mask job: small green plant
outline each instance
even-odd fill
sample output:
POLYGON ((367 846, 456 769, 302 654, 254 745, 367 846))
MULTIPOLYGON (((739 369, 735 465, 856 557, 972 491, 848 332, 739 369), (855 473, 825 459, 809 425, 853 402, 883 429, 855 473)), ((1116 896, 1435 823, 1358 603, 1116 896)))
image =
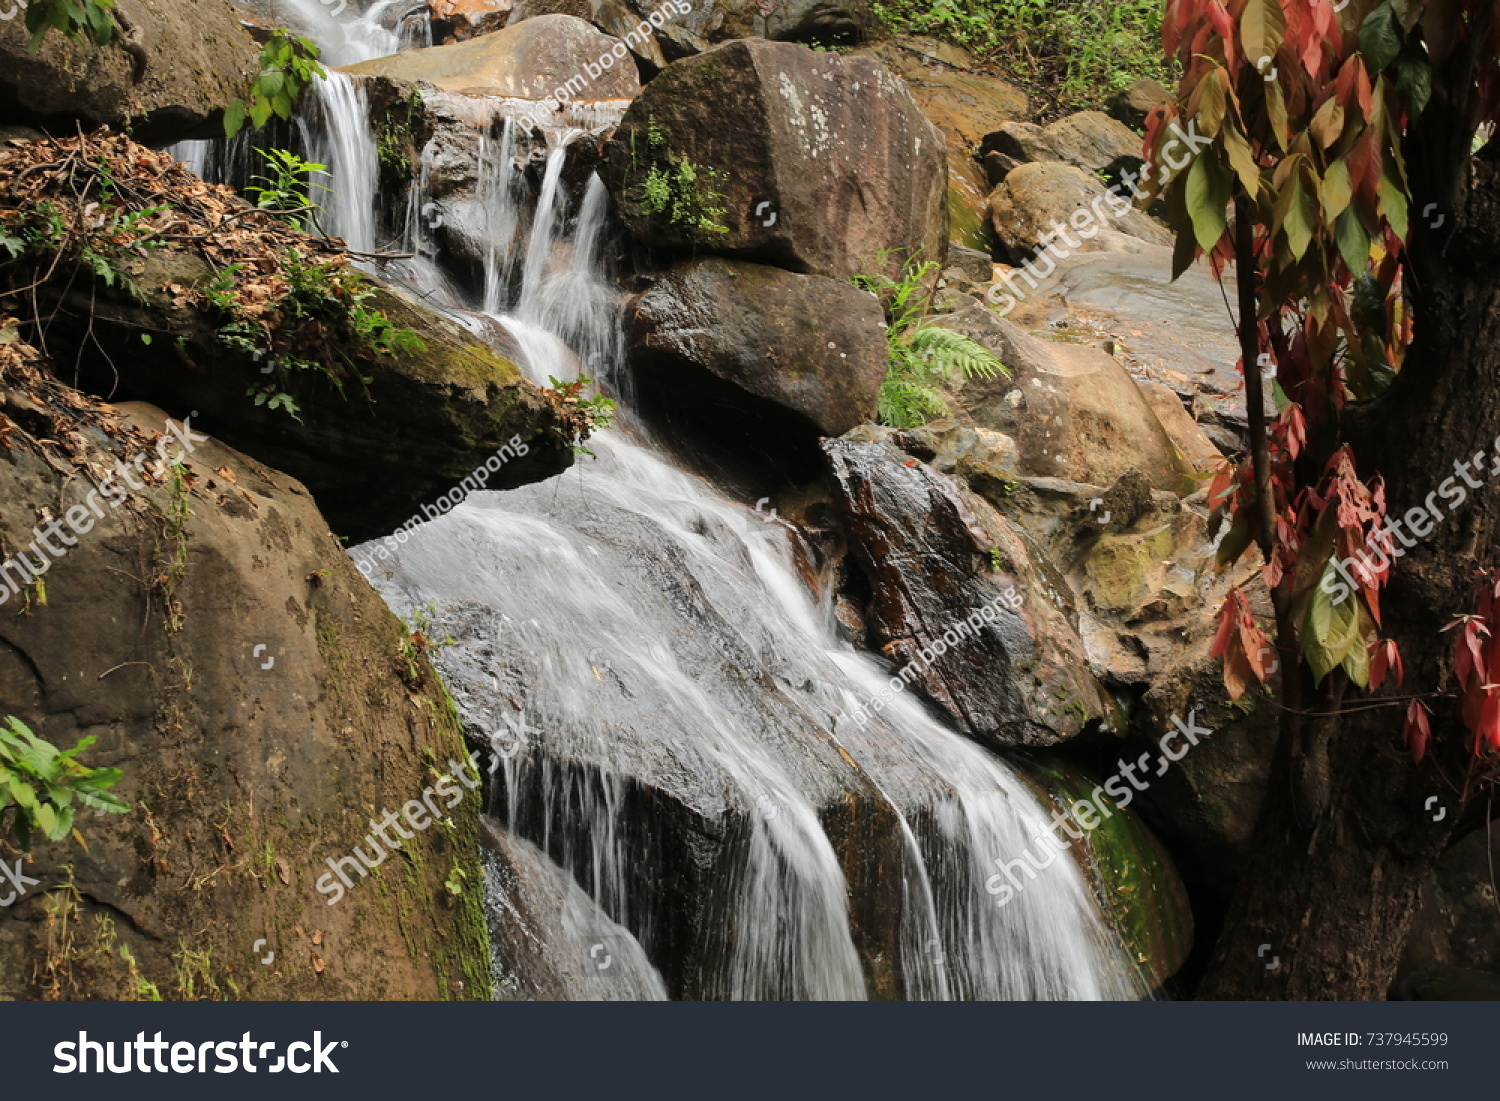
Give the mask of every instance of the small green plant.
MULTIPOLYGON (((326 72, 318 60, 319 48, 310 40, 293 35, 283 27, 278 29, 261 49, 259 73, 251 89, 250 104, 238 99, 230 101, 223 114, 226 137, 234 137, 243 126, 247 116, 256 129, 265 125, 273 114, 284 120, 289 119, 294 105, 313 80, 326 78, 326 72)), ((71 0, 51 0, 51 2, 71 2, 71 0)))
POLYGON ((671 224, 706 233, 726 234, 730 230, 721 221, 727 211, 721 204, 724 196, 712 184, 720 173, 695 165, 686 155, 668 152, 665 134, 648 118, 646 129, 649 161, 642 187, 641 207, 648 215, 665 217, 671 224))
POLYGON ((327 166, 307 161, 291 151, 279 148, 265 149, 257 148, 253 151, 266 162, 267 174, 256 177, 257 182, 245 188, 258 205, 299 230, 309 231, 313 223, 313 215, 319 208, 310 198, 312 188, 331 190, 324 185, 313 182, 311 178, 314 173, 327 171, 327 166))
POLYGON ((121 814, 130 811, 129 804, 109 792, 123 776, 117 768, 89 768, 76 759, 98 740, 91 735, 82 739, 70 750, 63 751, 33 733, 25 724, 12 715, 0 724, 0 825, 9 811, 9 831, 23 852, 30 852, 32 832, 39 832, 51 841, 61 840, 72 831, 76 812, 75 804, 100 813, 121 814))
MULTIPOLYGON (((270 291, 276 296, 269 311, 261 295, 247 293, 248 284, 258 278, 236 264, 229 265, 198 287, 204 305, 221 316, 216 338, 224 345, 267 364, 277 372, 273 378, 246 388, 255 405, 286 413, 300 422, 300 407, 287 386, 295 373, 312 372, 323 376, 342 392, 346 368, 355 364, 350 348, 381 355, 412 354, 425 350, 425 343, 413 331, 399 327, 381 310, 371 305, 378 288, 360 273, 334 263, 312 259, 293 247, 281 253, 270 291)), ((360 375, 359 381, 367 384, 371 379, 360 375)))
POLYGON ((933 260, 918 264, 908 261, 897 279, 881 273, 855 276, 850 282, 881 297, 887 316, 888 366, 879 394, 879 414, 883 424, 904 428, 919 427, 934 418, 949 415, 950 410, 939 388, 944 382, 956 382, 966 378, 990 378, 1010 373, 994 355, 968 336, 930 324, 925 316, 929 294, 925 283, 938 266, 933 260))
POLYGON ((468 875, 456 862, 452 866, 444 883, 445 887, 451 895, 457 897, 463 895, 468 875))
POLYGON ((542 391, 557 415, 558 424, 553 427, 577 454, 593 455, 582 443, 595 432, 612 427, 617 406, 614 400, 601 394, 585 397, 583 392, 594 380, 581 375, 571 382, 562 382, 549 375, 549 388, 542 391))

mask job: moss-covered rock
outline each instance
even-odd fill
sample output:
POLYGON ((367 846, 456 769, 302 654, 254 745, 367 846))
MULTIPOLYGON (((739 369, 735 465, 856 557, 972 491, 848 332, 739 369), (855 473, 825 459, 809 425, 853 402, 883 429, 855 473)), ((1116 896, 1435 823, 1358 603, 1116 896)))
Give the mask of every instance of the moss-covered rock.
POLYGON ((488 957, 477 841, 480 791, 465 789, 463 799, 335 901, 327 861, 348 857, 386 810, 400 811, 466 755, 457 720, 421 648, 358 574, 300 484, 191 429, 161 437, 167 415, 151 406, 107 406, 47 379, 23 345, 0 347, 0 430, 9 458, 0 465, 0 551, 11 556, 37 540, 38 509, 56 508, 73 542, 36 582, 0 594, 0 715, 15 715, 52 743, 67 747, 86 734, 99 738, 85 760, 125 773, 116 791, 133 806, 125 816, 79 818, 76 838, 36 845, 26 869, 40 885, 0 914, 0 996, 16 998, 411 999, 488 997, 488 957), (114 464, 144 458, 127 491, 114 464))

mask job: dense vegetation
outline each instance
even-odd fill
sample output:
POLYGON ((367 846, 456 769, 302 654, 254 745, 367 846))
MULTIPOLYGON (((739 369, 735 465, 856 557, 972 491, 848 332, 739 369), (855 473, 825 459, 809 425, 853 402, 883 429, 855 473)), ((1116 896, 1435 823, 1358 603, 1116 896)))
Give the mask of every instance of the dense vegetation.
POLYGON ((875 0, 874 8, 892 31, 933 36, 970 50, 981 63, 993 64, 1049 105, 1045 113, 1101 107, 1110 96, 1138 78, 1151 77, 1167 83, 1173 72, 1161 49, 1161 4, 1154 0, 875 0))

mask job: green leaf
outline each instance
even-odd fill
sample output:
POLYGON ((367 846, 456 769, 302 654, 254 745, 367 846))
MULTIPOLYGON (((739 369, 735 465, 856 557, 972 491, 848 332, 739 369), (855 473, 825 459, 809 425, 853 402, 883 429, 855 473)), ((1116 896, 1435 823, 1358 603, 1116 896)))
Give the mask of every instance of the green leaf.
POLYGON ((1231 165, 1247 195, 1253 198, 1258 194, 1260 182, 1259 171, 1246 139, 1232 120, 1228 120, 1222 131, 1223 143, 1231 165))
POLYGON ((271 106, 269 101, 262 97, 256 97, 250 108, 250 116, 253 126, 257 129, 262 128, 271 117, 271 106))
POLYGON ((257 80, 255 89, 258 95, 273 96, 282 91, 286 84, 286 75, 283 71, 274 69, 262 72, 257 80))
POLYGON ((1321 192, 1321 200, 1325 224, 1332 225, 1348 206, 1352 196, 1352 191, 1347 162, 1343 159, 1338 159, 1330 165, 1324 177, 1321 192))
POLYGON ((1195 160, 1187 177, 1185 191, 1186 206, 1197 244, 1205 251, 1211 250, 1227 230, 1226 210, 1230 192, 1230 179, 1212 149, 1205 149, 1195 160))
POLYGON ((245 106, 242 100, 234 99, 225 107, 224 120, 224 127, 226 136, 231 138, 237 134, 242 127, 245 119, 245 106))
POLYGON ((1312 238, 1316 214, 1312 198, 1303 186, 1300 173, 1294 173, 1284 186, 1293 189, 1286 210, 1282 226, 1287 238, 1288 246, 1295 260, 1301 260, 1306 253, 1312 238))
MULTIPOLYGON (((1359 600, 1352 592, 1336 605, 1321 581, 1313 591, 1302 636, 1302 645, 1317 684, 1332 670, 1342 664, 1354 647, 1363 645, 1360 631, 1359 600)), ((1331 560, 1324 568, 1324 578, 1337 575, 1335 564, 1331 560)))
POLYGON ((1368 14, 1359 29, 1358 40, 1359 49, 1372 73, 1378 74, 1387 68, 1400 54, 1402 46, 1402 36, 1394 10, 1389 0, 1385 0, 1368 14))
POLYGON ((1406 194, 1397 181, 1392 178, 1389 161, 1382 170, 1377 190, 1382 212, 1398 236, 1403 240, 1407 237, 1408 227, 1408 210, 1406 194))
POLYGON ((1370 239, 1356 210, 1351 207, 1343 211, 1336 222, 1336 241, 1340 254, 1349 270, 1357 276, 1366 270, 1369 261, 1370 239))
POLYGON ((1396 89, 1407 101, 1409 119, 1414 122, 1422 115, 1431 96, 1433 80, 1433 70, 1431 65, 1423 56, 1403 56, 1397 61, 1396 76, 1396 89))
POLYGON ((1274 59, 1282 44, 1287 24, 1280 0, 1249 0, 1242 15, 1240 25, 1240 38, 1249 64, 1253 67, 1259 66, 1262 58, 1274 59))

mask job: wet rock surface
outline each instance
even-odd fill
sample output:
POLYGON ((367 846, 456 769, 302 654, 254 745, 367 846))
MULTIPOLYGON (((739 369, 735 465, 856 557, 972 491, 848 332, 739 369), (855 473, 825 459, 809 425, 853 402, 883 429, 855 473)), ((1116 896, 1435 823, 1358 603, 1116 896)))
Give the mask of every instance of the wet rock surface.
POLYGON ((628 56, 622 61, 612 52, 620 41, 569 15, 549 14, 454 44, 409 51, 345 67, 350 74, 429 83, 445 91, 461 94, 545 100, 561 89, 564 99, 632 98, 640 91, 639 76, 628 56), (608 56, 608 66, 599 64, 608 56))
POLYGON ((913 666, 917 683, 960 729, 979 740, 997 746, 1054 744, 1074 735, 1106 710, 1101 693, 1086 670, 1066 665, 1067 649, 1081 650, 1049 603, 1056 598, 1037 569, 1023 572, 1020 563, 1030 563, 1022 540, 997 519, 990 530, 983 526, 954 484, 888 441, 863 442, 857 437, 826 443, 837 491, 837 503, 868 600, 864 617, 870 644, 902 667, 913 666), (967 621, 986 606, 993 612, 975 624, 967 621), (930 662, 921 656, 924 650, 938 655, 930 662))
POLYGON ((627 306, 636 336, 630 359, 643 387, 656 387, 697 408, 710 419, 710 431, 721 432, 734 403, 705 398, 703 373, 802 415, 822 436, 838 435, 875 417, 878 392, 886 371, 887 349, 884 314, 876 297, 847 284, 819 276, 799 275, 762 265, 719 259, 682 262, 663 274, 627 306))

